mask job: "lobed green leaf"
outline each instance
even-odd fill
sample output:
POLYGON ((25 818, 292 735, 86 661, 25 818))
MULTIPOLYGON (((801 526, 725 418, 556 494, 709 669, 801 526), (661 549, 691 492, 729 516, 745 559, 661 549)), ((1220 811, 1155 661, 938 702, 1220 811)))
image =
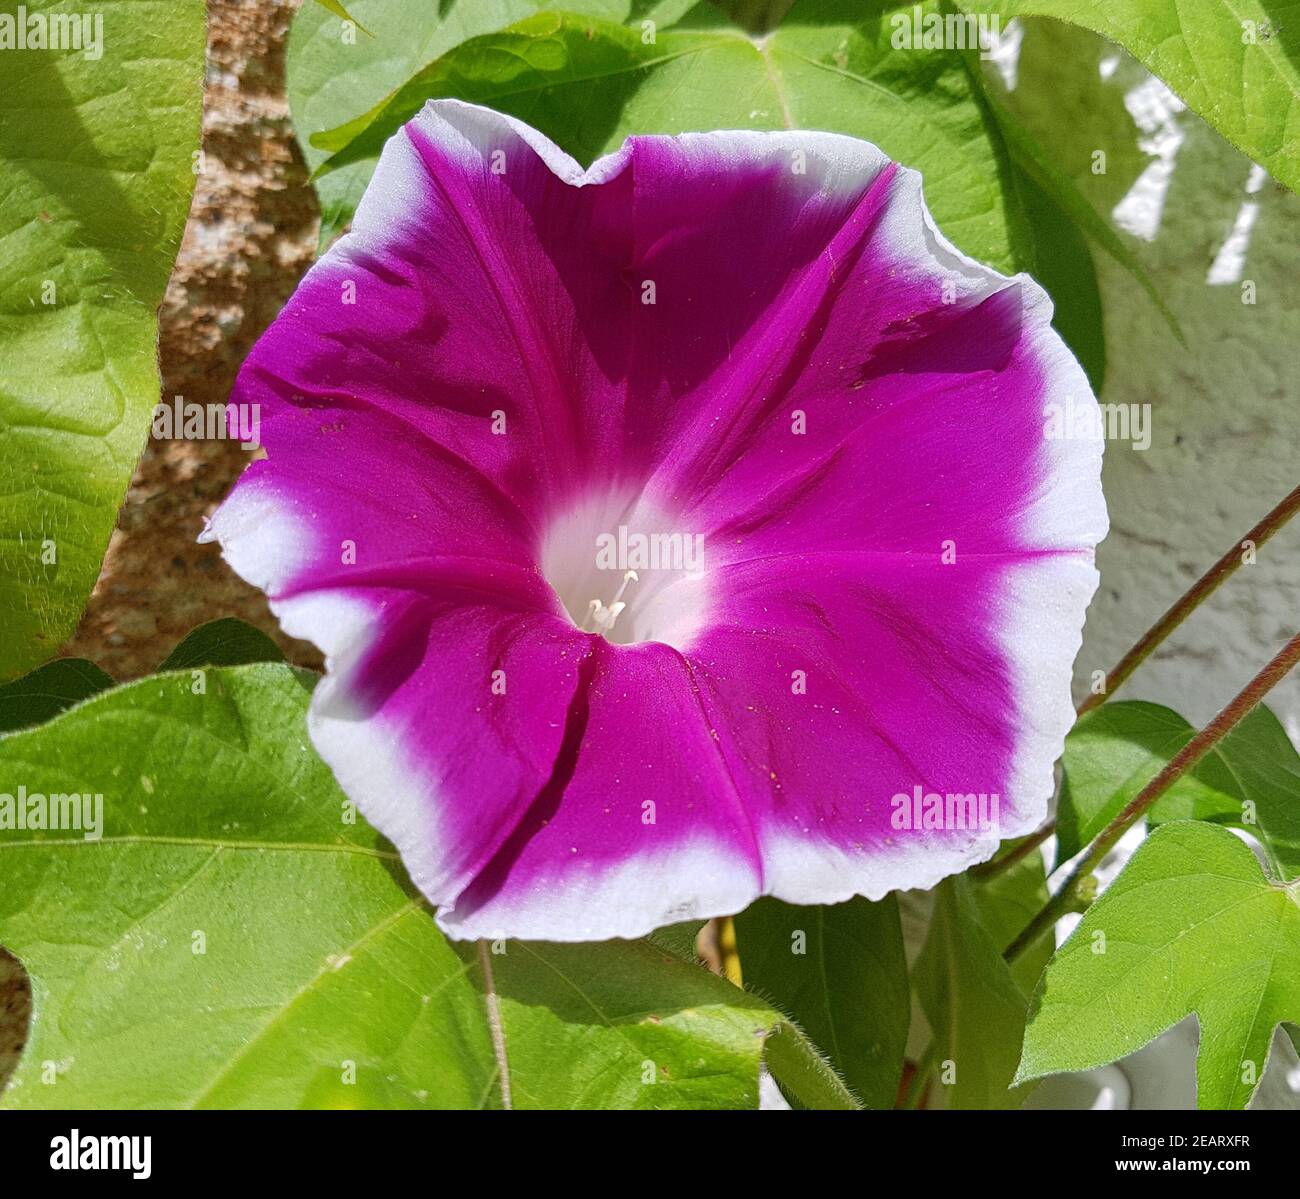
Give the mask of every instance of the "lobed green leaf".
POLYGON ((775 1056, 809 1102, 847 1107, 853 1102, 810 1045, 770 1006, 648 942, 566 945, 512 942, 480 947, 446 941, 391 848, 357 814, 306 740, 303 719, 315 677, 279 663, 208 670, 206 693, 195 695, 186 674, 161 675, 101 694, 43 726, 0 740, 0 942, 24 962, 34 990, 29 1042, 0 1107, 495 1107, 509 1099, 514 1107, 754 1107, 764 1043, 781 1029, 775 1056), (15 828, 11 803, 21 788, 30 794, 103 796, 99 837, 77 828, 15 828), (485 997, 490 989, 499 1008, 500 1053, 485 997))
POLYGON ((1179 821, 1156 828, 1054 956, 1035 993, 1016 1080, 1022 1082, 1058 1072, 1091 1069, 1131 1053, 1192 1013, 1202 1025, 1197 1068, 1198 1104, 1204 1108, 1243 1108, 1263 1073, 1276 1024, 1300 1020, 1300 904, 1295 885, 1268 882, 1248 846, 1227 830, 1199 821, 1179 821))

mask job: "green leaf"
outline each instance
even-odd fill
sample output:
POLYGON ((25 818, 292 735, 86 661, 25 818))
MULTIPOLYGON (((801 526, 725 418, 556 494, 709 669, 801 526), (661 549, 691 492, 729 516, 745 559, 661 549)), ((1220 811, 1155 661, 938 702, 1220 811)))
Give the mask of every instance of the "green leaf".
MULTIPOLYGON (((797 907, 772 899, 761 899, 734 920, 745 986, 790 1016, 827 1054, 831 1064, 868 1108, 894 1107, 904 1058, 910 1012, 908 977, 896 898, 891 896, 876 904, 860 898, 834 906, 797 907)), ((779 1081, 786 1080, 774 1069, 779 1081)))
MULTIPOLYGON (((1194 728, 1178 714, 1160 705, 1137 701, 1116 701, 1102 705, 1080 718, 1067 736, 1062 763, 1064 772, 1057 820, 1057 866, 1078 854, 1125 807, 1194 734, 1194 728)), ((1177 782, 1180 787, 1204 787, 1194 770, 1177 782)))
POLYGON ((1276 1024, 1300 1019, 1300 903, 1295 884, 1277 885, 1265 879, 1250 849, 1232 833, 1204 822, 1186 821, 1164 825, 1151 834, 1053 958, 1035 994, 1016 1081, 1097 1067, 1134 1051, 1192 1013, 1202 1025, 1197 1070, 1199 1107, 1243 1108, 1263 1071, 1276 1024))
POLYGON ((1001 183, 1000 142, 990 117, 976 101, 961 53, 895 51, 882 5, 843 0, 801 0, 767 38, 755 41, 702 7, 676 28, 660 30, 649 45, 639 31, 592 19, 546 13, 450 50, 361 117, 311 139, 314 146, 335 152, 322 169, 326 173, 352 163, 374 161, 385 140, 431 98, 451 96, 491 106, 530 122, 583 162, 615 149, 631 133, 674 133, 695 129, 824 129, 865 138, 924 174, 927 199, 943 232, 969 254, 1006 272, 1018 268, 1011 227, 1025 218, 1001 183))
POLYGON ((113 685, 113 679, 91 662, 83 659, 58 659, 0 688, 0 735, 43 723, 75 704, 113 685))
POLYGON ((221 618, 206 623, 191 631, 173 650, 160 666, 159 671, 194 669, 202 667, 243 665, 260 662, 282 662, 284 655, 274 641, 260 630, 236 618, 221 618))
MULTIPOLYGON (((1041 851, 1035 851, 991 877, 978 879, 972 893, 980 923, 998 952, 1002 953, 1029 924, 1032 919, 1048 900, 1045 863, 1041 851)), ((1053 951, 1054 941, 1046 934, 1020 955, 1010 968, 1013 977, 1026 997, 1032 992, 1053 951)), ((1021 843, 1017 841, 1005 842, 997 857, 1002 857, 1011 852, 1021 843)))
POLYGON ((1287 881, 1300 877, 1300 756, 1274 712, 1262 705, 1250 713, 1219 742, 1212 755, 1223 768, 1220 772, 1214 764, 1205 767, 1204 776, 1216 785, 1183 788, 1176 784, 1149 812, 1148 821, 1153 825, 1179 819, 1198 819, 1240 828, 1260 840, 1276 878, 1287 881))
POLYGON ((1087 28, 1121 45, 1148 69, 1164 81, 1194 112, 1291 190, 1300 192, 1300 2, 1288 0, 1208 0, 1193 5, 1180 0, 1146 0, 1141 5, 1098 0, 981 0, 979 10, 1007 17, 1046 16, 1087 28))
MULTIPOLYGON (((102 694, 44 726, 0 740, 0 941, 22 960, 32 979, 34 1006, 29 1043, 0 1107, 483 1107, 503 1104, 486 996, 486 961, 500 1007, 511 1098, 517 1107, 754 1107, 763 1041, 784 1022, 767 1004, 644 941, 575 946, 505 942, 499 954, 449 942, 440 934, 389 845, 358 818, 301 731, 314 676, 277 663, 211 670, 205 695, 195 696, 185 675, 160 675, 102 694), (31 792, 103 796, 102 836, 4 827, 5 798, 31 792), (58 1072, 52 1086, 41 1079, 48 1062, 58 1072)), ((805 1045, 802 1070, 816 1071, 805 1045)))
MULTIPOLYGON (((514 1107, 562 1108, 754 1108, 757 1103, 757 1069, 765 1044, 773 1046, 784 1023, 779 1014, 703 968, 683 963, 645 941, 579 945, 509 942, 503 955, 490 957, 500 1002, 514 1107)), ((480 1019, 481 995, 470 995, 463 1023, 480 1019)), ((817 1055, 797 1052, 806 1064, 817 1055)))
POLYGON ((951 1109, 1003 1109, 1020 1107, 1027 1088, 1010 1089, 1019 1057, 1026 1013, 1026 999, 981 921, 968 877, 960 876, 946 880, 934 891, 935 903, 928 938, 913 968, 913 983, 932 1033, 932 1056, 939 1064, 939 1080, 951 1109))
MULTIPOLYGON (((985 89, 985 97, 1006 142, 1018 175, 1029 193, 1023 198, 1031 225, 1038 233, 1039 261, 1033 273, 1054 296, 1071 295, 1074 287, 1086 288, 1077 316, 1072 306, 1066 309, 1067 318, 1081 325, 1080 335, 1091 334, 1100 323, 1100 301, 1095 273, 1084 276, 1079 253, 1068 244, 1083 233, 1103 249, 1142 286, 1174 334, 1183 342, 1182 328, 1144 267, 1116 232, 1110 221, 1102 217, 1069 177, 1057 169, 1044 149, 1000 100, 985 89), (1087 316, 1095 303, 1098 310, 1095 321, 1087 316)), ((1061 330, 1087 369, 1088 356, 1061 330)), ((1101 390, 1092 370, 1087 371, 1095 391, 1101 390)), ((1090 269, 1092 256, 1085 255, 1090 269)))
MULTIPOLYGON (((785 1094, 797 1105, 818 1110, 857 1110, 862 1106, 829 1061, 789 1016, 788 1012, 782 1011, 783 1020, 770 1034, 765 1044, 765 1063, 785 1094)), ((648 941, 677 958, 693 964, 701 964, 695 946, 705 923, 697 920, 660 928, 647 937, 648 941)))
POLYGON ((658 928, 649 935, 648 940, 672 955, 690 963, 698 963, 700 959, 696 951, 698 936, 707 923, 698 919, 658 928))
POLYGON ((1095 394, 1100 394, 1105 379, 1106 357, 1101 298, 1095 266, 1089 247, 1073 218, 1052 195, 1016 163, 1010 168, 1014 186, 1032 234, 1032 258, 1024 266, 1054 299, 1053 325, 1079 361, 1095 394))
MULTIPOLYGON (((92 13, 103 21, 102 58, 87 58, 85 51, 3 50, 5 81, 0 97, 0 476, 0 680, 10 679, 52 656, 73 631, 98 572, 112 527, 160 395, 156 317, 185 223, 194 183, 192 152, 197 151, 205 49, 204 5, 198 0, 106 0, 92 13)), ((29 15, 65 8, 48 0, 31 0, 29 15)))
MULTIPOLYGON (((421 69, 449 50, 475 36, 492 32, 555 5, 548 0, 442 0, 438 5, 401 0, 355 0, 350 5, 372 36, 366 39, 347 39, 337 21, 317 5, 303 5, 290 30, 286 64, 287 90, 296 135, 309 168, 318 168, 328 155, 311 144, 310 135, 333 128, 372 107, 421 69)), ((325 249, 348 225, 375 165, 373 158, 314 180, 321 209, 320 247, 325 249)), ((628 15, 628 0, 568 0, 563 7, 620 22, 628 15)))
MULTIPOLYGON (((1279 879, 1300 877, 1300 757, 1275 716, 1261 705, 1228 734, 1192 770, 1180 776, 1150 812, 1151 823, 1191 817, 1239 827, 1259 838, 1279 879)), ((1069 860, 1091 841, 1191 739, 1196 730, 1178 714, 1160 705, 1135 700, 1107 703, 1084 716, 1067 737, 1064 758, 1065 779, 1058 815, 1058 861, 1069 860)))
POLYGON ((315 0, 323 9, 341 20, 349 22, 369 35, 373 36, 367 29, 354 19, 340 0, 315 0))
POLYGON ((1023 159, 1022 141, 1032 141, 994 94, 975 48, 960 53, 973 101, 987 123, 1000 183, 1006 195, 1012 256, 1017 268, 1033 275, 1052 295, 1054 310, 1052 323, 1080 362, 1095 393, 1100 393, 1105 377, 1105 339, 1096 269, 1087 243, 1075 225, 1074 204, 1086 206, 1071 182, 1058 175, 1030 169, 1023 159))

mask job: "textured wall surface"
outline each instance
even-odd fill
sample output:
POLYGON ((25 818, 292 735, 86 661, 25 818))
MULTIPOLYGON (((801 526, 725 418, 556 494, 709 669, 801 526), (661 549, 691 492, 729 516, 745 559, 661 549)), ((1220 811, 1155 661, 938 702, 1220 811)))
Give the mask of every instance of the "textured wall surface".
MULTIPOLYGON (((1252 179, 1252 164, 1196 117, 1168 103, 1159 84, 1096 38, 1049 21, 1029 25, 1020 44, 1014 97, 1031 116, 1043 143, 1103 214, 1121 213, 1121 231, 1180 322, 1187 344, 1179 344, 1136 281, 1104 253, 1096 252, 1103 293, 1109 366, 1102 398, 1106 403, 1151 404, 1152 441, 1146 452, 1121 443, 1108 443, 1103 479, 1113 528, 1098 557, 1103 582, 1091 609, 1076 677, 1083 686, 1092 670, 1107 669, 1204 570, 1300 481, 1300 198, 1268 180, 1252 179), (1099 148, 1107 153, 1107 174, 1092 175, 1092 154, 1099 148), (1242 303, 1242 281, 1255 283, 1255 304, 1242 303), (1244 248, 1232 230, 1253 220, 1244 248), (1126 226, 1152 236, 1149 242, 1124 230, 1126 226)), ((1168 704, 1197 724, 1210 717, 1300 626, 1300 525, 1299 520, 1284 530, 1183 626, 1134 677, 1121 694, 1168 704)), ((1300 733, 1300 676, 1291 676, 1268 699, 1296 740, 1300 733)))

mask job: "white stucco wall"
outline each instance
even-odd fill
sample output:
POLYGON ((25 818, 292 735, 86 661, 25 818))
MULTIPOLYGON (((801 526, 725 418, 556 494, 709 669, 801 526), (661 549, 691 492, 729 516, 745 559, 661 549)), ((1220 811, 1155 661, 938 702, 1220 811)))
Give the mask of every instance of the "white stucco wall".
MULTIPOLYGON (((1051 22, 1027 23, 1020 41, 1013 98, 1055 160, 1120 231, 1181 323, 1187 345, 1179 344, 1137 282, 1105 252, 1097 252, 1109 356, 1104 402, 1152 404, 1152 444, 1144 453, 1122 443, 1108 444, 1104 480, 1113 529, 1097 555, 1103 582, 1091 609, 1075 676, 1082 695, 1091 670, 1107 669, 1206 567, 1300 481, 1300 198, 1263 176, 1246 158, 1175 101, 1135 63, 1093 36, 1051 22), (1106 175, 1092 174, 1092 154, 1107 151, 1106 175), (1255 282, 1256 304, 1243 304, 1241 280, 1255 282), (1127 226, 1152 236, 1150 242, 1123 229, 1127 226)), ((1197 724, 1206 721, 1300 626, 1300 519, 1296 520, 1180 629, 1119 694, 1166 703, 1197 724)), ((1300 675, 1292 674, 1268 699, 1294 739, 1300 741, 1300 675)))

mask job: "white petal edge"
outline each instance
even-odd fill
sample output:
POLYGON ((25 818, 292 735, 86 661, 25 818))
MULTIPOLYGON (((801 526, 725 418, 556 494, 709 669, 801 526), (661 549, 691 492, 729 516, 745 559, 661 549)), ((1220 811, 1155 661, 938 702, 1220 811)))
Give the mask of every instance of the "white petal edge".
POLYGON ((666 925, 741 911, 760 895, 758 881, 748 866, 731 851, 703 836, 656 853, 640 853, 613 865, 586 869, 576 860, 559 886, 541 880, 525 894, 504 891, 473 911, 459 912, 453 907, 440 908, 436 922, 453 939, 506 938, 574 942, 637 938, 666 925))

